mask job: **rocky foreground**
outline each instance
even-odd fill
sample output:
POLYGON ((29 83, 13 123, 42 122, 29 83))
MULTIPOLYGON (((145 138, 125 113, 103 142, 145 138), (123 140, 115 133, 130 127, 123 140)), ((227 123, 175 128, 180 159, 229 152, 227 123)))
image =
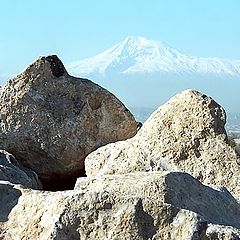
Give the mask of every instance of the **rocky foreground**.
POLYGON ((187 90, 173 97, 164 105, 158 108, 137 133, 137 124, 132 115, 118 99, 106 90, 86 79, 79 79, 69 76, 60 60, 56 56, 40 57, 24 71, 1 88, 0 93, 0 172, 0 239, 8 240, 17 239, 63 240, 71 239, 146 240, 177 239, 181 240, 240 239, 240 176, 239 157, 229 145, 225 129, 226 116, 224 110, 212 98, 193 90, 187 90))

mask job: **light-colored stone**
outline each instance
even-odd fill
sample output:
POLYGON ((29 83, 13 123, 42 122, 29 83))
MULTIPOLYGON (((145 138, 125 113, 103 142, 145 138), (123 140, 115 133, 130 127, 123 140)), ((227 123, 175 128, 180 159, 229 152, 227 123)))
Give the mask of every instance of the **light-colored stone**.
POLYGON ((20 184, 26 187, 36 189, 41 189, 41 184, 36 173, 20 165, 17 161, 14 156, 3 150, 0 150, 0 180, 2 181, 6 181, 10 182, 14 184, 20 184))
POLYGON ((89 80, 72 77, 66 71, 61 61, 54 54, 53 56, 41 57, 32 64, 28 66, 26 70, 5 84, 0 92, 0 147, 10 152, 22 163, 37 172, 40 178, 46 181, 62 177, 79 176, 81 171, 84 171, 84 159, 87 154, 105 144, 132 137, 136 132, 137 125, 132 115, 120 101, 111 93, 89 80))
POLYGON ((204 183, 228 187, 227 188, 240 200, 240 167, 237 161, 237 156, 235 152, 227 143, 227 136, 224 127, 226 119, 225 113, 221 106, 216 103, 213 99, 193 90, 187 90, 170 99, 167 103, 156 110, 144 124, 137 134, 133 138, 104 146, 95 151, 88 156, 85 161, 87 176, 97 176, 107 174, 121 174, 139 171, 160 171, 164 170, 175 171, 183 171, 189 173, 204 183))
POLYGON ((237 227, 240 227, 240 206, 233 196, 228 192, 226 188, 213 188, 204 185, 187 173, 179 172, 135 172, 137 173, 132 173, 120 175, 105 175, 97 178, 90 179, 92 178, 79 178, 74 189, 83 189, 87 190, 92 189, 102 191, 113 192, 120 195, 135 195, 147 197, 153 200, 161 201, 172 205, 180 209, 186 209, 196 213, 204 217, 204 219, 215 224, 229 225, 237 227))
POLYGON ((9 240, 31 239, 38 240, 63 240, 68 239, 95 240, 99 239, 110 240, 190 240, 202 240, 215 231, 220 240, 224 230, 232 234, 237 234, 240 227, 240 206, 232 196, 226 191, 215 189, 205 186, 188 174, 179 172, 138 172, 122 175, 111 175, 98 178, 89 178, 79 179, 74 190, 62 192, 48 192, 25 189, 11 184, 1 183, 4 188, 9 190, 1 193, 0 206, 8 202, 8 209, 1 214, 0 229, 0 239, 9 240), (220 223, 222 227, 218 228, 220 223), (209 225, 211 229, 207 230, 209 225))
POLYGON ((206 238, 203 240, 214 240, 218 239, 223 240, 239 240, 240 238, 240 230, 239 228, 237 229, 230 226, 217 225, 209 224, 209 225, 206 232, 206 238))

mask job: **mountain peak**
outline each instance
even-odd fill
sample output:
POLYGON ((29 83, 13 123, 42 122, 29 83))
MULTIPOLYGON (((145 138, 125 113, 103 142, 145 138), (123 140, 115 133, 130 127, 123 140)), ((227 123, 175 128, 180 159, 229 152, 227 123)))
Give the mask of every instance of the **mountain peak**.
POLYGON ((148 40, 146 38, 139 36, 135 36, 131 35, 133 36, 127 36, 122 42, 126 43, 133 42, 138 42, 142 40, 148 40))
POLYGON ((219 76, 220 75, 236 75, 240 76, 240 61, 235 61, 213 58, 206 58, 189 56, 180 52, 177 50, 166 45, 159 41, 150 40, 144 37, 138 36, 129 36, 112 47, 93 57, 76 62, 74 62, 69 65, 69 69, 73 74, 84 77, 94 77, 99 75, 103 77, 109 75, 119 75, 141 73, 147 74, 152 73, 162 74, 168 73, 181 75, 186 74, 211 74, 219 76))
POLYGON ((151 40, 141 36, 130 36, 126 37, 121 43, 123 44, 130 45, 139 45, 144 46, 161 47, 167 47, 166 44, 164 44, 160 41, 151 40))
POLYGON ((123 41, 119 43, 119 45, 128 50, 130 54, 134 52, 138 52, 141 54, 150 54, 150 49, 153 51, 160 51, 164 49, 165 49, 169 48, 162 43, 163 42, 158 41, 150 40, 144 37, 138 36, 128 36, 130 37, 126 37, 123 41), (149 50, 146 52, 147 48, 149 50))
POLYGON ((148 43, 152 41, 145 38, 146 37, 136 36, 129 36, 127 37, 121 42, 120 43, 127 45, 140 44, 144 45, 145 44, 150 44, 148 43))

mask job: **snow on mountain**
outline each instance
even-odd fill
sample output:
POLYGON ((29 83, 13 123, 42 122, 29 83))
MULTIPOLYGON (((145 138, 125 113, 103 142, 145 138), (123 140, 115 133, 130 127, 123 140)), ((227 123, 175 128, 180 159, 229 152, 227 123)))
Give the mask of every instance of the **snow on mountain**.
POLYGON ((158 41, 149 40, 143 37, 127 37, 121 42, 115 45, 109 49, 93 57, 70 63, 67 68, 72 74, 83 77, 87 77, 96 76, 105 77, 111 74, 130 75, 146 73, 152 73, 156 74, 160 73, 167 74, 179 74, 184 75, 188 74, 192 75, 196 74, 224 76, 240 77, 240 60, 231 60, 215 58, 209 58, 189 56, 158 41))

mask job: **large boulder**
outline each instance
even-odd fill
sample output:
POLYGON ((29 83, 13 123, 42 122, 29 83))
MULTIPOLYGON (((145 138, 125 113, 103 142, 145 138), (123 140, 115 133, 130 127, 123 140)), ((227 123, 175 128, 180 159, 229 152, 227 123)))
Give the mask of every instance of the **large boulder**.
POLYGON ((42 185, 41 184, 36 173, 25 167, 20 165, 14 156, 3 150, 0 150, 0 181, 6 181, 15 184, 20 184, 26 187, 36 189, 41 189, 42 185))
POLYGON ((0 206, 8 206, 8 208, 0 214, 0 238, 5 240, 36 239, 41 240, 50 239, 59 240, 70 239, 74 240, 83 239, 93 240, 100 239, 122 240, 128 239, 143 240, 156 239, 167 240, 176 239, 183 240, 224 239, 240 239, 240 206, 226 189, 214 189, 204 185, 188 174, 179 172, 138 172, 122 175, 111 175, 98 178, 80 178, 77 182, 75 190, 60 192, 47 192, 24 189, 19 186, 6 185, 0 185, 0 190, 4 187, 5 191, 1 192, 0 206))
POLYGON ((43 182, 56 181, 58 185, 60 180, 71 178, 78 176, 84 171, 84 158, 91 152, 99 147, 111 142, 127 139, 135 135, 136 131, 137 125, 132 115, 124 105, 111 93, 87 79, 76 78, 69 75, 66 71, 61 61, 54 55, 40 58, 26 68, 23 72, 7 82, 2 88, 0 92, 0 148, 4 149, 12 153, 21 163, 37 172, 43 182))
POLYGON ((107 174, 121 174, 139 171, 160 171, 164 170, 173 171, 183 171, 189 173, 204 183, 217 185, 226 187, 240 200, 240 167, 238 163, 238 158, 234 150, 228 144, 227 136, 224 127, 226 120, 226 116, 222 107, 211 98, 194 90, 187 90, 170 99, 167 103, 156 110, 144 124, 137 134, 133 138, 104 146, 89 155, 85 161, 86 172, 87 176, 97 176, 107 174))

